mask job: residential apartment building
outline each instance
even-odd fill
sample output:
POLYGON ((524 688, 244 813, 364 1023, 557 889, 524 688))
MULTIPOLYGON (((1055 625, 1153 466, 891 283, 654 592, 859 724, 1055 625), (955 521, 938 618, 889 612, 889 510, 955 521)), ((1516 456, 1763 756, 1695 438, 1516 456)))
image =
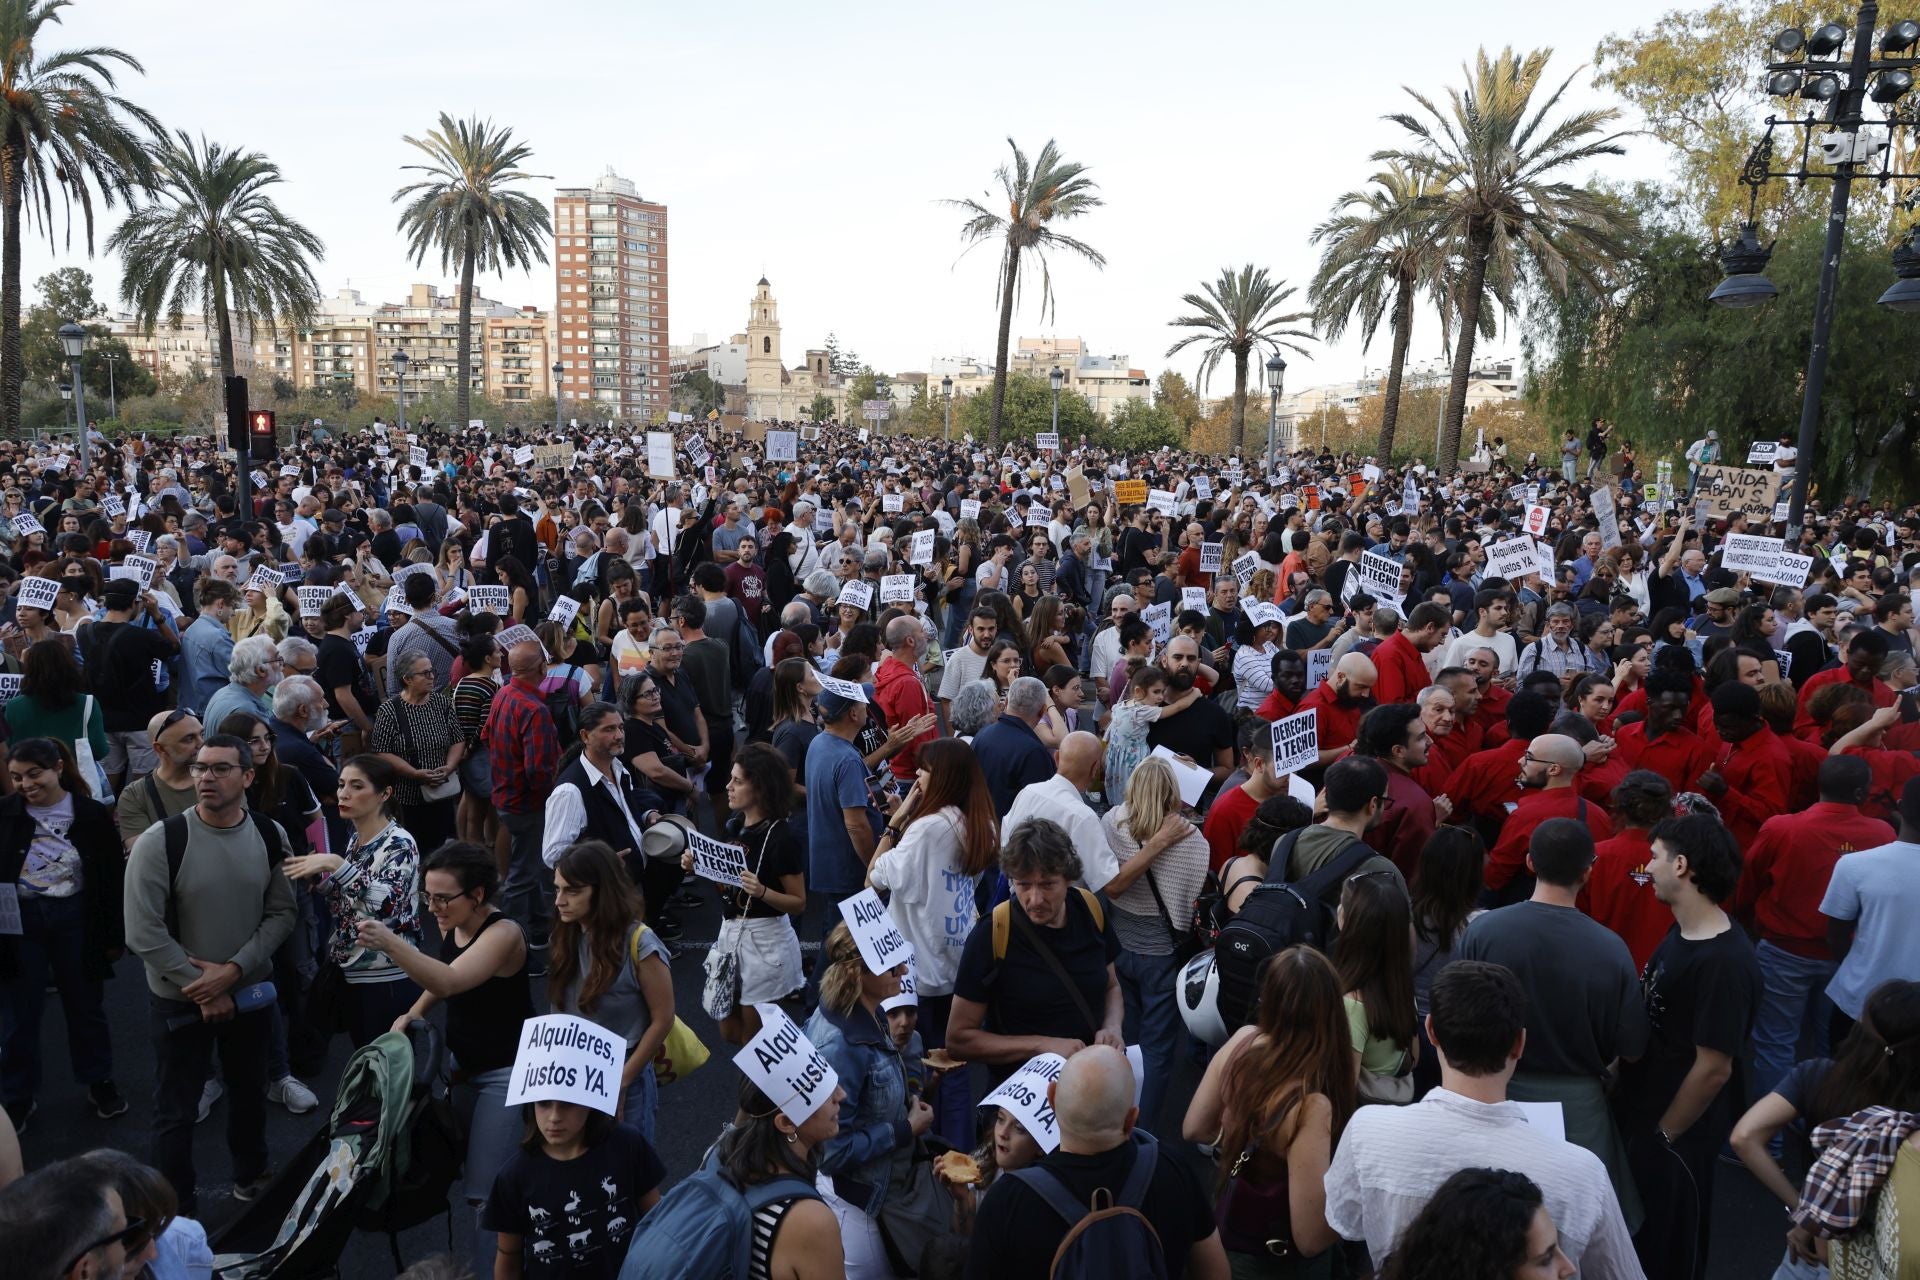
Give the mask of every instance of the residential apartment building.
MULTIPOLYGON (((1019 338, 1015 349, 1009 353, 1009 374, 1024 374, 1046 381, 1056 366, 1063 372, 1063 390, 1083 394, 1097 414, 1109 417, 1127 400, 1152 401, 1153 379, 1142 369, 1131 366, 1128 355, 1092 355, 1081 338, 1019 338)), ((931 385, 938 386, 942 377, 952 377, 955 397, 991 389, 994 373, 993 363, 968 357, 934 357, 928 376, 931 385)))
POLYGON ((559 390, 566 405, 598 404, 618 419, 641 424, 666 414, 670 396, 668 281, 668 212, 665 205, 643 199, 634 184, 609 170, 590 187, 558 189, 555 200, 554 233, 557 285, 556 326, 557 359, 565 368, 559 390))
MULTIPOLYGON (((218 377, 220 366, 217 332, 200 313, 184 314, 179 328, 174 328, 161 318, 151 334, 145 332, 131 313, 119 312, 108 318, 107 325, 112 336, 125 342, 133 360, 143 365, 157 378, 188 378, 198 373, 218 377)), ((234 358, 237 374, 250 374, 255 350, 246 326, 236 325, 234 358)))

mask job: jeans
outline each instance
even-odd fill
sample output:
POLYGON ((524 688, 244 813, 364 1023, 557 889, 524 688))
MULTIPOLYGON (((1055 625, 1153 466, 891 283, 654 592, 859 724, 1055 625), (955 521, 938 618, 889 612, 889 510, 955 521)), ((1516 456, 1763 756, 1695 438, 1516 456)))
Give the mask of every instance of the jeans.
POLYGON ((949 650, 956 648, 963 642, 968 626, 968 618, 977 593, 977 588, 970 579, 944 601, 945 610, 942 637, 942 649, 949 650))
POLYGON ((1838 967, 1836 960, 1803 958, 1763 939, 1755 948, 1764 984, 1754 1022, 1754 1067, 1750 1102, 1773 1090, 1798 1060, 1826 1056, 1828 1022, 1832 1005, 1823 992, 1838 967), (1798 1052, 1804 1043, 1807 1052, 1798 1052))
POLYGON ((62 899, 23 895, 18 899, 23 929, 15 944, 16 972, 4 985, 5 1005, 0 1010, 0 1095, 9 1105, 33 1099, 41 1082, 41 1027, 46 988, 50 980, 58 992, 64 1013, 71 1073, 81 1084, 94 1085, 111 1079, 112 1065, 108 1025, 103 1009, 103 981, 88 977, 85 947, 85 906, 82 892, 62 899))
MULTIPOLYGON (((978 1113, 972 1105, 972 1070, 969 1065, 947 1072, 928 1101, 934 1112, 933 1133, 953 1144, 958 1149, 970 1152, 977 1144, 978 1113)), ((941 995, 920 995, 918 1029, 923 1047, 929 1051, 945 1046, 953 996, 949 993, 941 995)))
POLYGON ((1146 1072, 1138 1123, 1150 1133, 1159 1133, 1159 1114, 1179 1047, 1182 1027, 1175 998, 1175 979, 1180 967, 1175 955, 1144 955, 1123 948, 1115 962, 1125 1005, 1125 1037, 1129 1043, 1140 1045, 1146 1072))
POLYGON ((544 810, 526 814, 500 813, 499 819, 510 835, 510 867, 503 890, 503 909, 509 917, 527 929, 534 941, 545 940, 551 915, 549 896, 552 875, 542 859, 541 850, 544 828, 544 810))
POLYGON ((265 1096, 270 1019, 279 1015, 269 1007, 218 1022, 200 1021, 195 1004, 150 995, 149 1025, 158 1067, 152 1138, 152 1163, 175 1188, 183 1216, 196 1216, 193 1134, 201 1092, 209 1074, 214 1046, 218 1044, 227 1087, 227 1141, 236 1183, 255 1180, 268 1169, 265 1096), (196 1019, 174 1030, 168 1022, 189 1016, 196 1019))
POLYGON ((1564 480, 1570 484, 1576 482, 1577 472, 1577 458, 1563 456, 1561 470, 1564 480))
POLYGON ((496 1249, 496 1234, 480 1225, 480 1218, 498 1172, 514 1156, 523 1131, 523 1108, 505 1106, 512 1069, 500 1068, 455 1081, 450 1094, 454 1110, 468 1136, 464 1169, 464 1198, 474 1213, 474 1236, 470 1261, 476 1275, 487 1275, 493 1265, 496 1249))

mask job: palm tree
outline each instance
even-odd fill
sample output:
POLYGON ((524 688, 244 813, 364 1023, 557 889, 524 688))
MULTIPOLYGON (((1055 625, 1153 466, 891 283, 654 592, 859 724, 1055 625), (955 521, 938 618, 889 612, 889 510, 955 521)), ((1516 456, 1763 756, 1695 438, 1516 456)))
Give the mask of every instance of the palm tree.
POLYGON ((430 175, 395 192, 392 200, 405 203, 398 227, 408 235, 414 264, 422 263, 430 248, 439 248, 444 272, 457 260, 459 268, 456 422, 468 421, 472 361, 470 342, 475 269, 496 273, 514 265, 530 272, 533 262, 548 262, 544 242, 551 234, 550 217, 543 203, 526 193, 506 189, 510 184, 539 176, 518 169, 532 155, 530 147, 513 141, 512 131, 474 117, 458 122, 442 111, 438 127, 422 139, 406 136, 405 141, 425 153, 430 163, 402 166, 430 175))
POLYGON ((1032 162, 1009 137, 1014 164, 997 168, 995 176, 1008 204, 1004 216, 972 198, 944 202, 969 214, 960 234, 968 249, 995 238, 1004 242, 996 295, 1000 313, 989 437, 989 449, 998 452, 1007 380, 1012 315, 1019 294, 1022 253, 1031 253, 1041 272, 1041 316, 1043 324, 1055 305, 1045 251, 1056 248, 1072 252, 1097 267, 1105 267, 1105 256, 1084 242, 1054 230, 1051 224, 1077 217, 1104 203, 1084 166, 1063 161, 1050 138, 1032 162))
POLYGON ((23 227, 30 223, 56 247, 53 215, 56 192, 66 221, 64 244, 71 246, 72 212, 78 206, 88 254, 93 254, 95 188, 102 206, 128 201, 150 181, 151 171, 146 148, 134 125, 156 134, 161 130, 154 116, 116 94, 115 65, 144 73, 139 61, 115 48, 91 47, 39 55, 34 47, 45 26, 61 22, 59 14, 72 0, 0 0, 0 207, 4 212, 0 242, 0 434, 16 435, 20 424, 23 377, 21 252, 23 227))
POLYGON ((311 261, 324 253, 319 237, 280 210, 269 191, 283 180, 278 167, 261 154, 194 139, 183 130, 161 141, 154 159, 156 174, 152 203, 131 213, 107 243, 123 260, 122 298, 149 334, 162 314, 177 328, 190 305, 199 310, 218 334, 220 374, 233 376, 235 322, 250 335, 263 328, 275 333, 282 320, 296 328, 309 322, 320 295, 311 261))
POLYGON ((1183 295, 1182 301, 1197 312, 1169 321, 1170 326, 1195 330, 1166 350, 1169 358, 1193 343, 1206 342, 1195 382, 1203 393, 1214 369, 1223 358, 1231 354, 1234 365, 1234 391, 1230 424, 1230 449, 1236 453, 1243 448, 1249 365, 1254 353, 1286 349, 1305 354, 1295 339, 1313 341, 1312 331, 1286 327, 1311 319, 1311 312, 1280 310, 1297 290, 1276 279, 1270 279, 1266 269, 1247 264, 1238 270, 1223 268, 1217 281, 1203 284, 1201 292, 1183 295))
POLYGON ((1550 289, 1563 293, 1571 279, 1595 290, 1623 251, 1629 219, 1608 196, 1551 177, 1600 156, 1622 154, 1621 133, 1599 134, 1620 115, 1612 107, 1575 112, 1558 121, 1548 121, 1574 77, 1570 76, 1534 110, 1532 100, 1552 50, 1535 50, 1521 57, 1508 48, 1492 61, 1482 48, 1464 90, 1449 90, 1447 110, 1412 89, 1407 90, 1425 114, 1397 113, 1389 117, 1412 134, 1416 147, 1381 151, 1372 158, 1431 177, 1438 190, 1415 201, 1414 211, 1436 240, 1454 245, 1460 259, 1457 290, 1458 333, 1438 467, 1449 474, 1457 463, 1472 359, 1486 289, 1510 312, 1523 265, 1533 270, 1550 289))
POLYGON ((1389 320, 1393 341, 1384 396, 1383 417, 1375 455, 1384 464, 1390 460, 1417 293, 1427 291, 1439 302, 1444 330, 1450 334, 1451 314, 1447 296, 1449 248, 1419 216, 1420 201, 1437 193, 1437 185, 1429 176, 1403 165, 1393 165, 1374 175, 1371 187, 1346 193, 1335 202, 1333 215, 1314 230, 1311 242, 1324 245, 1320 266, 1307 292, 1315 307, 1316 328, 1325 340, 1338 340, 1352 322, 1359 325, 1364 350, 1371 343, 1383 318, 1389 320))

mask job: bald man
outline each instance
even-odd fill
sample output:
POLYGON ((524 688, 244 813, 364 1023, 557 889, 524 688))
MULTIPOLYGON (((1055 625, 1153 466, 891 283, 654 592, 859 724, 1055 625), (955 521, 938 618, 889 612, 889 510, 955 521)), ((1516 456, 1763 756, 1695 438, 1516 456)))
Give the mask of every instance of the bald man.
POLYGON ((1523 900, 1533 891, 1532 877, 1525 873, 1528 845, 1536 828, 1551 818, 1571 818, 1586 824, 1595 842, 1611 838, 1613 831, 1605 810, 1580 796, 1574 785, 1586 758, 1578 741, 1563 734, 1547 733, 1532 738, 1521 758, 1516 782, 1521 796, 1501 829, 1500 837, 1489 854, 1484 879, 1487 890, 1501 904, 1523 900))
POLYGON ((1320 753, 1318 765, 1323 768, 1345 753, 1356 737, 1361 719, 1374 704, 1372 694, 1378 670, 1367 655, 1350 653, 1339 659, 1327 680, 1307 693, 1300 703, 1300 711, 1315 711, 1320 753))
MULTIPOLYGON (((1118 874, 1119 866, 1099 819, 1084 798, 1093 787, 1104 753, 1100 740, 1090 732, 1076 731, 1065 736, 1056 757, 1056 774, 1046 781, 1020 789, 999 828, 1003 841, 1024 822, 1036 818, 1050 819, 1066 830, 1082 860, 1084 886, 1099 892, 1118 874)), ((1153 851, 1156 855, 1172 842, 1168 838, 1153 851)))
POLYGON ((1059 1130, 1059 1148, 1019 1175, 999 1178, 981 1203, 965 1274, 972 1280, 1045 1280, 1056 1250, 1075 1223, 1048 1202, 1062 1197, 1089 1208, 1098 1190, 1105 1188, 1114 1204, 1137 1208, 1153 1228, 1165 1257, 1165 1273, 1170 1279, 1223 1280, 1231 1273, 1215 1225, 1209 1196, 1183 1163, 1162 1150, 1152 1136, 1136 1128, 1135 1084, 1130 1064, 1121 1051, 1096 1044, 1069 1058, 1047 1092, 1059 1130), (1140 1166, 1147 1170, 1142 1188, 1130 1188, 1131 1177, 1140 1166))
MULTIPOLYGON (((544 948, 549 910, 547 869, 541 855, 546 797, 553 790, 560 752, 556 727, 540 690, 547 655, 537 639, 514 644, 506 653, 511 679, 495 696, 482 729, 482 742, 488 746, 492 772, 492 802, 510 836, 510 862, 503 892, 503 910, 528 929, 533 946, 544 948)), ((529 958, 544 969, 544 952, 529 958)))

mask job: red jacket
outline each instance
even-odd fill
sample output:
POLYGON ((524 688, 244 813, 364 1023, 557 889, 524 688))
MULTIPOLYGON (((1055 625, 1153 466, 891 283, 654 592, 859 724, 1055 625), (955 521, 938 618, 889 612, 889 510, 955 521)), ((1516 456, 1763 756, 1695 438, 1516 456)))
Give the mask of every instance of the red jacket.
POLYGON ((1478 706, 1472 718, 1472 723, 1481 730, 1481 749, 1494 747, 1508 741, 1509 731, 1506 721, 1506 709, 1511 700, 1512 692, 1496 684, 1490 684, 1483 692, 1478 706))
POLYGON ((1788 793, 1787 811, 1802 812, 1818 800, 1817 774, 1821 763, 1827 758, 1828 752, 1817 745, 1797 736, 1776 733, 1775 738, 1789 753, 1792 769, 1788 793))
POLYGON ((1453 820, 1463 822, 1472 816, 1503 817, 1503 804, 1518 799, 1520 790, 1516 782, 1521 756, 1525 754, 1528 743, 1520 740, 1510 740, 1500 745, 1471 755, 1457 767, 1442 789, 1453 805, 1453 820))
POLYGON ((1364 702, 1349 706, 1339 705, 1331 680, 1324 682, 1307 693, 1300 703, 1299 711, 1313 710, 1316 715, 1319 748, 1323 750, 1350 745, 1357 735, 1358 724, 1369 706, 1364 702))
POLYGON ((1487 860, 1484 882, 1489 891, 1502 889, 1518 874, 1524 871, 1531 834, 1542 822, 1559 817, 1583 819, 1597 842, 1610 838, 1614 834, 1606 811, 1578 794, 1576 788, 1570 786, 1527 790, 1520 797, 1517 808, 1509 815, 1487 860))
POLYGON ((1612 802, 1612 792, 1632 768, 1615 753, 1602 763, 1587 762, 1576 776, 1575 787, 1584 797, 1610 811, 1612 802))
MULTIPOLYGON (((1794 732, 1811 741, 1818 742, 1820 727, 1811 715, 1808 708, 1812 697, 1818 690, 1833 684, 1849 682, 1852 674, 1843 665, 1811 675, 1800 690, 1794 732)), ((1894 690, 1876 677, 1871 683, 1870 692, 1875 708, 1892 707, 1897 699, 1894 690)))
POLYGON ((1383 705, 1409 702, 1432 682, 1422 655, 1407 638, 1405 632, 1397 632, 1377 646, 1370 656, 1378 672, 1373 692, 1376 704, 1383 705))
POLYGON ((1748 848, 1764 822, 1786 811, 1788 787, 1792 771, 1792 759, 1771 729, 1764 726, 1753 735, 1736 744, 1723 744, 1715 755, 1715 768, 1727 785, 1726 793, 1713 799, 1741 849, 1748 848))
POLYGON ((1620 727, 1616 733, 1613 757, 1626 763, 1630 769, 1646 769, 1664 777, 1676 793, 1697 789, 1697 778, 1713 764, 1713 756, 1704 742, 1690 730, 1676 726, 1654 741, 1647 738, 1644 720, 1620 727))
POLYGON ((1846 853, 1887 844, 1896 838, 1894 828, 1851 805, 1819 801, 1803 812, 1780 814, 1765 821, 1747 851, 1735 900, 1730 905, 1737 915, 1752 917, 1758 937, 1793 954, 1812 959, 1833 959, 1826 937, 1827 919, 1819 912, 1835 863, 1846 853))
MULTIPOLYGON (((882 660, 874 675, 874 697, 892 727, 903 726, 917 716, 933 711, 933 703, 918 672, 912 666, 889 655, 882 660)), ((894 777, 910 782, 916 774, 918 747, 940 735, 937 723, 896 753, 889 761, 894 777)))
POLYGON ((1596 845, 1596 859, 1588 883, 1578 898, 1579 908, 1617 934, 1628 945, 1636 970, 1643 971, 1651 955, 1675 923, 1670 909, 1656 898, 1647 865, 1651 852, 1649 831, 1629 827, 1596 845))

